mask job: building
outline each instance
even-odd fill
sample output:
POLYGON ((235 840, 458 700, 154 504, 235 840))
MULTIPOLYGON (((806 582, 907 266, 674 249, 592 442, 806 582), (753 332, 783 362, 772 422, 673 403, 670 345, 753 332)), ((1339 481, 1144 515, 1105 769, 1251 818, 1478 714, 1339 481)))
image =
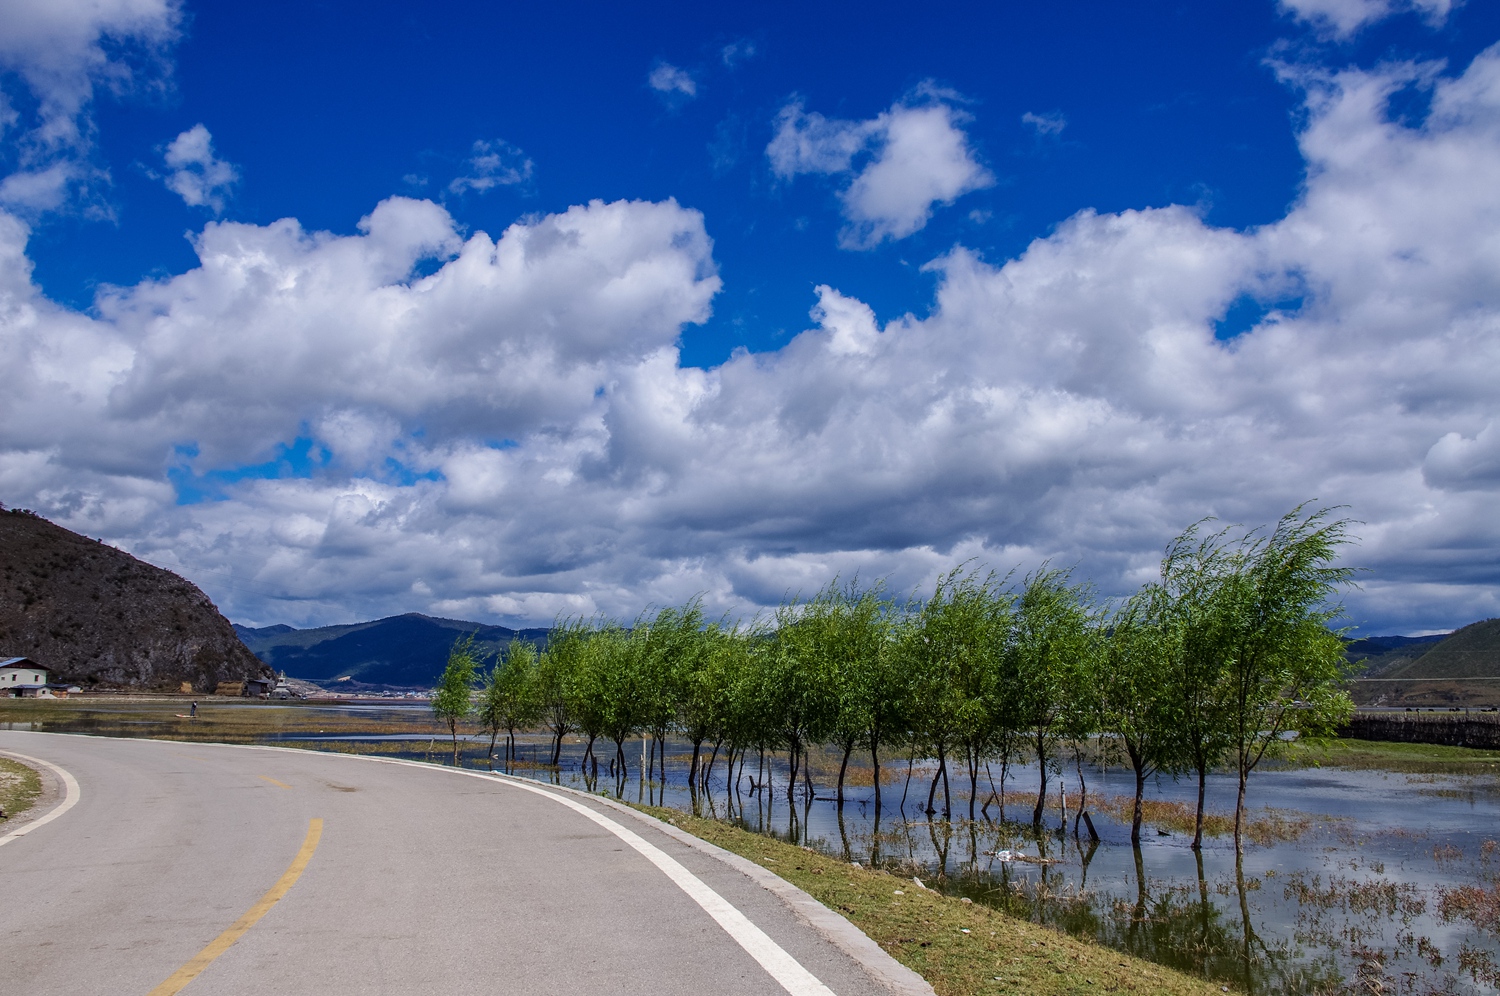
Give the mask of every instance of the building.
POLYGON ((25 657, 0 658, 0 696, 11 697, 25 697, 50 696, 48 685, 49 670, 25 657))

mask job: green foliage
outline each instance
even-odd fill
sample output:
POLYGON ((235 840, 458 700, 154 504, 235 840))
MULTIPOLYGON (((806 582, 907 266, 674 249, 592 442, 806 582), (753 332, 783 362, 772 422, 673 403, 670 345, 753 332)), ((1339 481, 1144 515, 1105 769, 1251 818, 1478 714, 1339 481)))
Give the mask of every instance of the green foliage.
POLYGON ((492 771, 495 746, 500 733, 507 736, 506 762, 514 761, 514 735, 517 730, 531 726, 540 718, 540 704, 537 697, 537 651, 531 643, 513 640, 503 661, 498 661, 488 674, 475 713, 482 733, 490 736, 490 767, 492 771))
MULTIPOLYGON (((1040 822, 1049 781, 1069 752, 1081 779, 1085 760, 1126 759, 1137 774, 1138 796, 1152 772, 1205 774, 1218 764, 1233 760, 1243 782, 1262 759, 1284 749, 1284 733, 1327 731, 1348 713, 1341 637, 1329 627, 1339 609, 1329 600, 1351 575, 1332 561, 1346 539, 1347 522, 1298 508, 1267 535, 1204 531, 1202 522, 1184 531, 1167 549, 1159 578, 1105 613, 1091 587, 1046 564, 1018 582, 964 565, 938 578, 930 596, 898 605, 880 585, 835 579, 809 599, 789 598, 766 624, 706 623, 700 599, 644 614, 628 627, 605 619, 560 621, 541 657, 518 643, 488 675, 479 706, 480 725, 493 738, 541 722, 553 732, 552 764, 557 764, 564 735, 577 730, 588 740, 584 762, 597 766, 596 739, 614 742, 616 777, 626 777, 625 741, 646 734, 659 747, 667 735, 680 732, 693 746, 689 783, 696 788, 723 747, 731 768, 750 751, 786 750, 794 792, 810 748, 831 743, 842 753, 838 799, 843 800, 844 771, 854 750, 867 749, 878 767, 881 751, 905 744, 939 763, 926 800, 931 813, 941 783, 945 816, 951 811, 949 761, 962 759, 973 811, 981 772, 999 755, 1002 787, 1007 762, 1029 755, 1043 775, 1034 818, 1040 822)), ((467 714, 473 646, 457 643, 434 707, 455 723, 467 714)))
POLYGON ((475 711, 471 696, 481 661, 474 648, 474 636, 470 634, 455 641, 444 670, 434 691, 430 705, 436 717, 449 726, 453 741, 453 764, 458 765, 457 726, 475 711))

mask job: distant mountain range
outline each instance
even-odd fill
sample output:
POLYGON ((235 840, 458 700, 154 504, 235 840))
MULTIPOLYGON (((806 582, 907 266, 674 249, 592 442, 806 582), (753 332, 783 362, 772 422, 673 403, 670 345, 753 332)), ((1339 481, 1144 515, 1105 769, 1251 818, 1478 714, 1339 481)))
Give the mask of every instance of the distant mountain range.
POLYGON ((279 671, 332 689, 366 690, 432 688, 442 671, 456 639, 474 633, 476 648, 492 658, 514 639, 544 646, 549 630, 540 628, 516 630, 468 621, 438 618, 412 613, 366 622, 300 630, 283 624, 257 628, 234 625, 241 640, 258 658, 279 671))

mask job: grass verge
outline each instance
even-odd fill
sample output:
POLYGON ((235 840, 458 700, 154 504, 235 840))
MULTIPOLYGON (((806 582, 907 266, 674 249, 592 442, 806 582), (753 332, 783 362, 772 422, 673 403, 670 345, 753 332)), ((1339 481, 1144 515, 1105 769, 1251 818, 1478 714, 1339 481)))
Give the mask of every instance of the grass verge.
POLYGON ((1221 993, 1221 986, 997 912, 987 907, 940 894, 886 872, 859 867, 719 821, 694 817, 673 809, 641 806, 635 807, 767 868, 846 917, 891 955, 926 979, 940 996, 1017 992, 1044 996, 1108 992, 1200 996, 1221 993))
POLYGON ((7 820, 31 808, 41 793, 42 786, 40 776, 35 770, 21 763, 5 757, 0 757, 0 808, 7 820))
POLYGON ((1500 751, 1427 744, 1340 739, 1311 739, 1291 744, 1285 759, 1289 763, 1302 766, 1328 766, 1359 770, 1381 770, 1402 773, 1461 774, 1500 774, 1500 751))

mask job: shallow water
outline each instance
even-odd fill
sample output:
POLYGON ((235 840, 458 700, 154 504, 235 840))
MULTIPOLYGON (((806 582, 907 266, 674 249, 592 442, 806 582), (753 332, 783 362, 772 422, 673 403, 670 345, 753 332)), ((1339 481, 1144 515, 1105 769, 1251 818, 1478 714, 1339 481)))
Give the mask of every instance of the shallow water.
MULTIPOLYGON (((1053 775, 1041 834, 1029 823, 1037 785, 1035 766, 1009 772, 1004 821, 992 803, 987 817, 969 821, 964 777, 951 782, 953 821, 923 814, 933 766, 917 761, 904 808, 900 804, 907 772, 906 757, 886 764, 882 811, 876 820, 871 772, 861 758, 852 763, 842 809, 833 800, 838 758, 816 757, 812 799, 800 784, 789 804, 784 757, 770 759, 770 788, 755 791, 756 756, 731 781, 720 755, 705 792, 688 790, 689 747, 669 741, 666 778, 641 779, 642 742, 626 744, 627 777, 618 781, 608 774, 614 744, 599 745, 600 778, 583 777, 583 743, 565 742, 559 770, 546 768, 551 738, 525 734, 518 739, 516 774, 739 821, 749 827, 853 861, 873 863, 936 888, 1257 994, 1500 992, 1500 845, 1485 842, 1500 838, 1500 767, 1471 766, 1464 775, 1324 768, 1267 769, 1251 777, 1248 800, 1259 835, 1239 862, 1229 835, 1208 838, 1201 853, 1190 849, 1191 832, 1146 830, 1139 848, 1130 845, 1128 823, 1109 814, 1105 800, 1134 792, 1130 772, 1084 768, 1097 845, 1075 821, 1080 786, 1073 764, 1065 771, 1062 800, 1053 775), (1001 851, 1022 852, 1027 860, 1004 860, 1001 851)), ((250 739, 441 762, 452 754, 446 730, 436 731, 426 704, 204 706, 201 726, 174 716, 183 705, 92 702, 59 709, 0 709, 0 726, 131 736, 250 739)), ((1197 784, 1163 777, 1149 782, 1147 798, 1193 805, 1197 784)), ((1214 775, 1208 783, 1209 812, 1233 813, 1234 777, 1214 775)), ((488 742, 461 736, 465 765, 484 767, 488 742)), ((981 776, 980 802, 991 785, 981 776)))

